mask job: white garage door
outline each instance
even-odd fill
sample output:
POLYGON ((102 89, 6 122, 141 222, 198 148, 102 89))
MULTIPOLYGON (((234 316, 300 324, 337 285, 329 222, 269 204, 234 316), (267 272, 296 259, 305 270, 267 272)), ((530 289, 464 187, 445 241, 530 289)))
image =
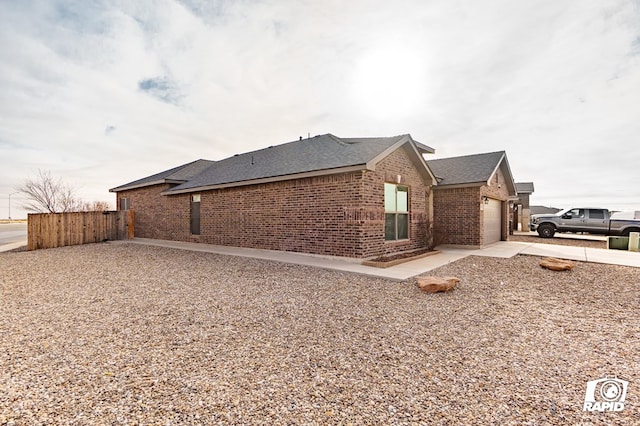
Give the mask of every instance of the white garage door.
POLYGON ((484 239, 483 244, 489 244, 495 242, 500 241, 502 236, 502 202, 494 199, 488 199, 489 203, 484 205, 484 239))

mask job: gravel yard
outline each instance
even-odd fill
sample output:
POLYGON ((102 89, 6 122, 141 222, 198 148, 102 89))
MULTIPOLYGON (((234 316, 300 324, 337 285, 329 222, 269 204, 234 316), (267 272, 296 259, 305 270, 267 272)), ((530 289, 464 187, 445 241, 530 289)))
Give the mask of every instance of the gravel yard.
POLYGON ((271 262, 123 243, 105 243, 30 252, 0 253, 0 425, 25 424, 446 424, 640 424, 640 268, 579 263, 572 272, 553 272, 538 267, 539 258, 519 255, 511 259, 469 257, 431 272, 438 276, 455 275, 463 280, 452 293, 422 294, 414 280, 400 283, 362 276, 271 262), (630 383, 624 412, 590 413, 582 411, 587 381, 614 375, 630 383))
POLYGON ((600 241, 577 239, 564 238, 560 237, 548 238, 543 238, 533 235, 509 235, 509 241, 533 243, 548 244, 583 247, 607 249, 607 241, 600 241))

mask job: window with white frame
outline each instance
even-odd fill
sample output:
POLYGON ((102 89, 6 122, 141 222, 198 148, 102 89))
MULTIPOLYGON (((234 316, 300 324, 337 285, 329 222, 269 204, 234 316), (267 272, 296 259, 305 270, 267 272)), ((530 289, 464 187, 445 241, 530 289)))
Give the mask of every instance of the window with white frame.
POLYGON ((405 240, 409 238, 409 204, 408 187, 385 182, 384 187, 385 223, 385 241, 405 240))

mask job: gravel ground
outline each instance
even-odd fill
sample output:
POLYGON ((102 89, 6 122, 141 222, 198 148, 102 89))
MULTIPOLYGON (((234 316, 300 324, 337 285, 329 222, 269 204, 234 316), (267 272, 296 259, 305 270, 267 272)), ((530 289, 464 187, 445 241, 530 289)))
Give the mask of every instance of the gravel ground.
POLYGON ((469 257, 436 270, 433 274, 458 276, 462 281, 452 293, 422 294, 414 280, 400 283, 356 275, 255 260, 137 245, 107 243, 28 252, 0 253, 0 424, 400 424, 640 424, 640 269, 579 262, 572 272, 554 272, 540 268, 536 257, 518 256, 511 259, 469 257), (587 381, 613 375, 630 382, 625 411, 590 414, 582 411, 587 381))
POLYGON ((576 239, 571 239, 558 237, 552 238, 542 238, 537 236, 517 235, 509 235, 509 241, 524 242, 548 244, 571 246, 607 249, 607 241, 599 241, 576 239))

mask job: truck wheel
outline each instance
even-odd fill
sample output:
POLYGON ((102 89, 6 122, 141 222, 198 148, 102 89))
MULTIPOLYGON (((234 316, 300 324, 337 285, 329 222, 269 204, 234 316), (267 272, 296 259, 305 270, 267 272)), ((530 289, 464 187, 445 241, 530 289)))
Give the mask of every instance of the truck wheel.
POLYGON ((628 229, 626 229, 626 230, 622 232, 622 236, 624 236, 629 237, 631 232, 640 232, 640 229, 632 228, 628 229))
POLYGON ((551 238, 553 237, 555 233, 555 229, 553 225, 549 224, 543 224, 541 225, 540 225, 537 231, 540 237, 545 238, 551 238))

